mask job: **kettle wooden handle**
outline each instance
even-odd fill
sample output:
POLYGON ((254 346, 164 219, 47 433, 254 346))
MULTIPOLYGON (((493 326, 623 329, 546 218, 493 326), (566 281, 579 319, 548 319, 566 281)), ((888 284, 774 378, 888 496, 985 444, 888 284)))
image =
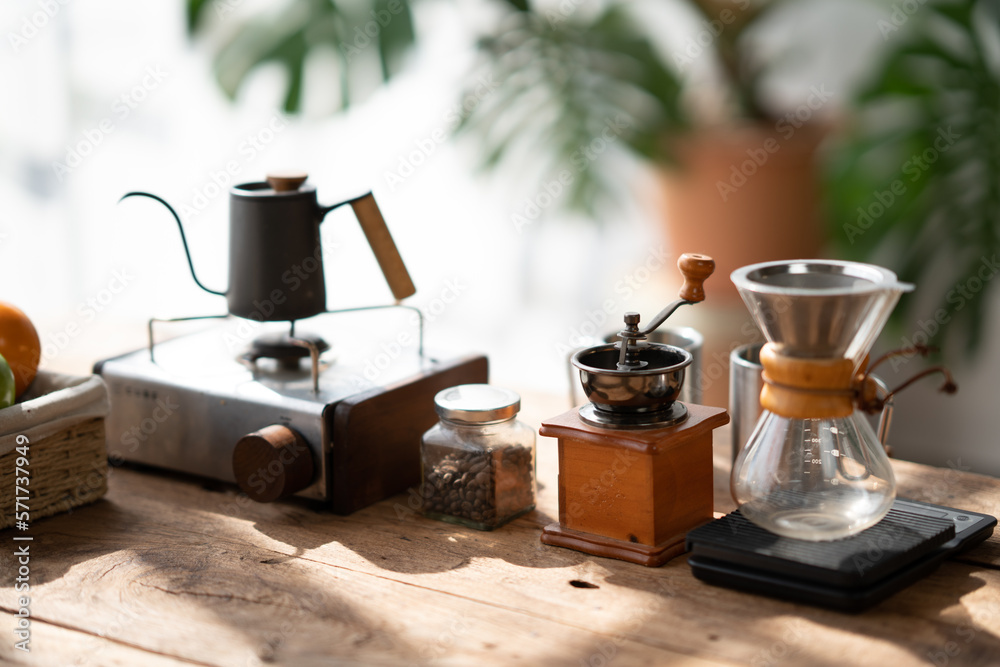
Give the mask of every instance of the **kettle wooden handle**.
POLYGON ((416 290, 373 195, 370 193, 350 202, 352 208, 370 245, 395 299, 400 300, 413 295, 416 290))
POLYGON ((684 282, 679 292, 680 298, 693 303, 701 302, 705 299, 704 282, 715 271, 715 262, 713 258, 706 255, 685 253, 679 257, 677 265, 684 278, 684 282))

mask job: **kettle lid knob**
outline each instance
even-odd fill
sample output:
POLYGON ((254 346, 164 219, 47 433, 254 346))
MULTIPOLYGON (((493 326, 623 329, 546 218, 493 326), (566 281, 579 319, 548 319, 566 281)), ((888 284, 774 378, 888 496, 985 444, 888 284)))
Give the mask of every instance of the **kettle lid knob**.
POLYGON ((308 176, 305 172, 286 171, 288 172, 272 172, 266 175, 266 182, 277 192, 288 192, 298 190, 301 185, 307 180, 308 176))

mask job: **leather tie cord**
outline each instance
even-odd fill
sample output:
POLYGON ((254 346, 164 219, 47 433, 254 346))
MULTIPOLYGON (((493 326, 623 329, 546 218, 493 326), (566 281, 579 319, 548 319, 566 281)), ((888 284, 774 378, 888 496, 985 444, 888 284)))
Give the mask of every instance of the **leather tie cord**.
POLYGON ((778 346, 768 342, 761 351, 762 376, 764 383, 760 400, 764 409, 784 417, 798 419, 826 419, 850 416, 856 409, 872 414, 880 412, 888 399, 920 379, 934 373, 942 373, 946 380, 939 390, 950 394, 958 389, 946 367, 937 366, 923 370, 883 396, 878 396, 878 386, 870 374, 875 368, 890 358, 905 355, 920 354, 926 357, 934 348, 920 345, 898 349, 884 355, 871 364, 863 364, 866 370, 855 373, 853 360, 843 358, 814 359, 789 357, 780 353, 778 346))

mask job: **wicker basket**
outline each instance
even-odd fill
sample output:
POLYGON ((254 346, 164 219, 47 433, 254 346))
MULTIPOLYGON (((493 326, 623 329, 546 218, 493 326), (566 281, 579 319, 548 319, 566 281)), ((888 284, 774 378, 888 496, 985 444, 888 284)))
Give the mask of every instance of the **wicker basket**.
POLYGON ((108 405, 106 389, 99 377, 78 378, 41 372, 23 402, 0 411, 0 489, 0 530, 15 525, 15 489, 16 463, 18 456, 16 435, 24 435, 29 439, 28 454, 30 481, 27 501, 21 501, 28 506, 30 522, 95 501, 106 493, 108 472, 104 425, 108 405))

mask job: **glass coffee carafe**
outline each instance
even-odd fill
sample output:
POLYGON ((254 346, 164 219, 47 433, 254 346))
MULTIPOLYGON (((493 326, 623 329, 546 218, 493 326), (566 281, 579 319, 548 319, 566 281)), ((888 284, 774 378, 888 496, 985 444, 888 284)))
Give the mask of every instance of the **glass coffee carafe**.
POLYGON ((895 497, 895 481, 889 460, 865 414, 856 409, 856 399, 867 377, 863 373, 867 355, 902 293, 913 287, 899 282, 893 272, 868 264, 818 260, 767 262, 736 270, 731 277, 768 343, 761 352, 764 382, 760 403, 764 409, 750 439, 735 462, 730 487, 744 517, 778 535, 813 541, 830 540, 852 535, 877 523, 889 510, 895 497))

